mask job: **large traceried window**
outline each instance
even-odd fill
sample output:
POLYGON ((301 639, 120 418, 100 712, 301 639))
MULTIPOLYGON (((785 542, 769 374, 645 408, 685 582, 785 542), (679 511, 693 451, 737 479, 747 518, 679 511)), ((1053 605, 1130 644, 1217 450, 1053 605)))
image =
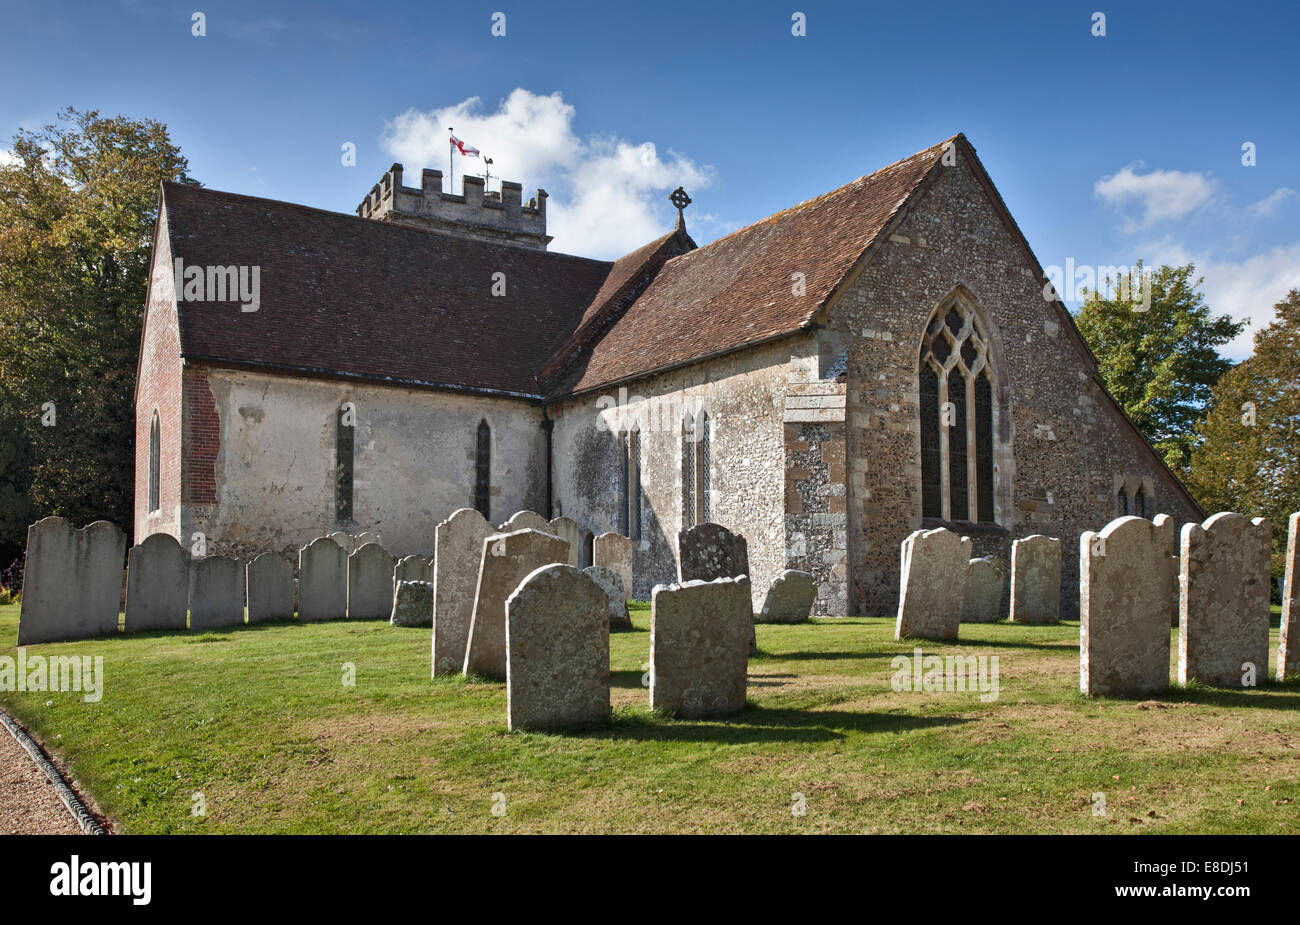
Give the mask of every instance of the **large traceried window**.
POLYGON ((154 512, 160 510, 160 418, 156 409, 152 416, 149 441, 148 481, 148 512, 154 512))
POLYGON ((688 414, 683 418, 682 433, 682 513, 683 529, 710 521, 710 426, 708 413, 702 411, 697 415, 688 414))
POLYGON ((961 299, 951 298, 937 309, 923 337, 918 359, 923 517, 954 521, 995 522, 994 483, 993 372, 990 367, 987 336, 975 314, 961 299))

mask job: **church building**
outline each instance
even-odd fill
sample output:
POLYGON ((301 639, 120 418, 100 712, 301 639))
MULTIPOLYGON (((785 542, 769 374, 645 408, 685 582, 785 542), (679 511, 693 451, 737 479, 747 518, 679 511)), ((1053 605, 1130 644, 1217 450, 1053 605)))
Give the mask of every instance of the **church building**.
POLYGON ((816 614, 890 616, 897 608, 901 541, 913 530, 943 525, 973 539, 974 555, 1010 555, 1011 540, 1037 533, 1062 538, 1064 612, 1077 608, 1078 535, 1125 513, 1200 521, 1199 507, 1103 387, 1095 360, 1000 197, 965 136, 959 135, 699 248, 686 230, 686 192, 676 191, 677 227, 612 263, 548 251, 545 191, 525 202, 517 182, 487 192, 481 179, 466 176, 462 196, 442 191, 442 173, 425 169, 413 188, 394 164, 352 215, 179 184, 163 184, 138 372, 134 542, 163 531, 188 544, 201 532, 208 551, 246 556, 273 550, 296 562, 298 548, 333 530, 377 533, 392 554, 433 556, 435 526, 458 508, 473 507, 498 524, 522 508, 575 520, 586 538, 613 530, 636 541, 636 597, 674 579, 678 531, 713 521, 746 536, 755 600, 785 568, 805 569, 817 578, 816 614))

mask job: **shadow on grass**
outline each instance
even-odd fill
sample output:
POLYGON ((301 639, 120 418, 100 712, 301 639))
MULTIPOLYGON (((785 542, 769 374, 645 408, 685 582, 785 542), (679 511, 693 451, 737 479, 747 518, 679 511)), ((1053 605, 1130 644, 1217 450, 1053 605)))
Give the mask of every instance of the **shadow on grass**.
POLYGON ((725 720, 704 721, 678 720, 645 713, 616 713, 610 727, 590 734, 594 737, 648 741, 665 741, 712 742, 734 744, 745 743, 814 742, 841 740, 847 732, 897 732, 960 725, 973 720, 952 716, 935 717, 888 713, 874 713, 838 710, 817 710, 748 708, 743 712, 725 720))
POLYGON ((1145 700, 1181 702, 1227 707, 1249 707, 1295 711, 1300 708, 1300 691, 1293 683, 1281 684, 1270 683, 1251 690, 1215 688, 1202 686, 1176 687, 1160 695, 1144 698, 1145 700))
POLYGON ((886 658, 892 658, 898 652, 873 651, 869 652, 861 651, 822 652, 804 651, 773 653, 761 650, 758 656, 751 656, 751 660, 774 661, 833 660, 862 660, 886 658))

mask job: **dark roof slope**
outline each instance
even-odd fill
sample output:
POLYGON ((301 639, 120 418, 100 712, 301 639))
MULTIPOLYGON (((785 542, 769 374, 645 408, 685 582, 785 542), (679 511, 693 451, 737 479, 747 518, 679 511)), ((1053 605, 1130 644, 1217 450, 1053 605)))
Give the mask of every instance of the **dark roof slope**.
POLYGON ((393 382, 538 395, 536 374, 546 360, 574 330, 610 274, 612 263, 435 233, 269 200, 166 182, 162 192, 173 256, 188 265, 260 266, 261 307, 257 312, 242 312, 237 302, 179 303, 181 347, 184 356, 244 366, 265 367, 393 382), (505 273, 506 295, 491 295, 494 273, 505 273))

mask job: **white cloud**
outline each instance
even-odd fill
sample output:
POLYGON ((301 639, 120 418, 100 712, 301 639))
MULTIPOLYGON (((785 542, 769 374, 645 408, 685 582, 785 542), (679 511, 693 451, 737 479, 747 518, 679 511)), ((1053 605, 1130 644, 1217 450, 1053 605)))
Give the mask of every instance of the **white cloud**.
POLYGON ((1247 207, 1247 212, 1253 216, 1260 217, 1267 217, 1275 214, 1284 202, 1297 197, 1297 192, 1293 189, 1286 187, 1281 187, 1265 198, 1247 207))
POLYGON ((1125 230, 1131 231, 1150 226, 1160 222, 1180 219, 1208 202, 1215 191, 1215 182, 1201 173, 1159 170, 1139 175, 1131 164, 1115 174, 1103 178, 1094 184, 1094 193, 1119 209, 1134 201, 1142 208, 1141 221, 1130 221, 1125 230))
MULTIPOLYGON (((443 170, 447 190, 448 127, 454 127, 456 136, 493 159, 492 175, 523 183, 526 201, 538 186, 548 191, 548 231, 554 238, 550 249, 592 257, 615 258, 642 246, 671 229, 672 213, 665 195, 680 184, 694 191, 709 184, 711 170, 670 149, 662 156, 654 143, 597 135, 581 138, 574 131, 575 110, 558 92, 542 96, 518 87, 492 111, 484 111, 480 98, 472 97, 454 105, 426 112, 409 110, 387 123, 381 142, 386 150, 416 175, 424 167, 443 170)), ((459 193, 462 170, 481 175, 483 162, 455 155, 456 189, 459 193)))
POLYGON ((0 148, 0 167, 12 166, 21 163, 21 159, 10 150, 0 148))

